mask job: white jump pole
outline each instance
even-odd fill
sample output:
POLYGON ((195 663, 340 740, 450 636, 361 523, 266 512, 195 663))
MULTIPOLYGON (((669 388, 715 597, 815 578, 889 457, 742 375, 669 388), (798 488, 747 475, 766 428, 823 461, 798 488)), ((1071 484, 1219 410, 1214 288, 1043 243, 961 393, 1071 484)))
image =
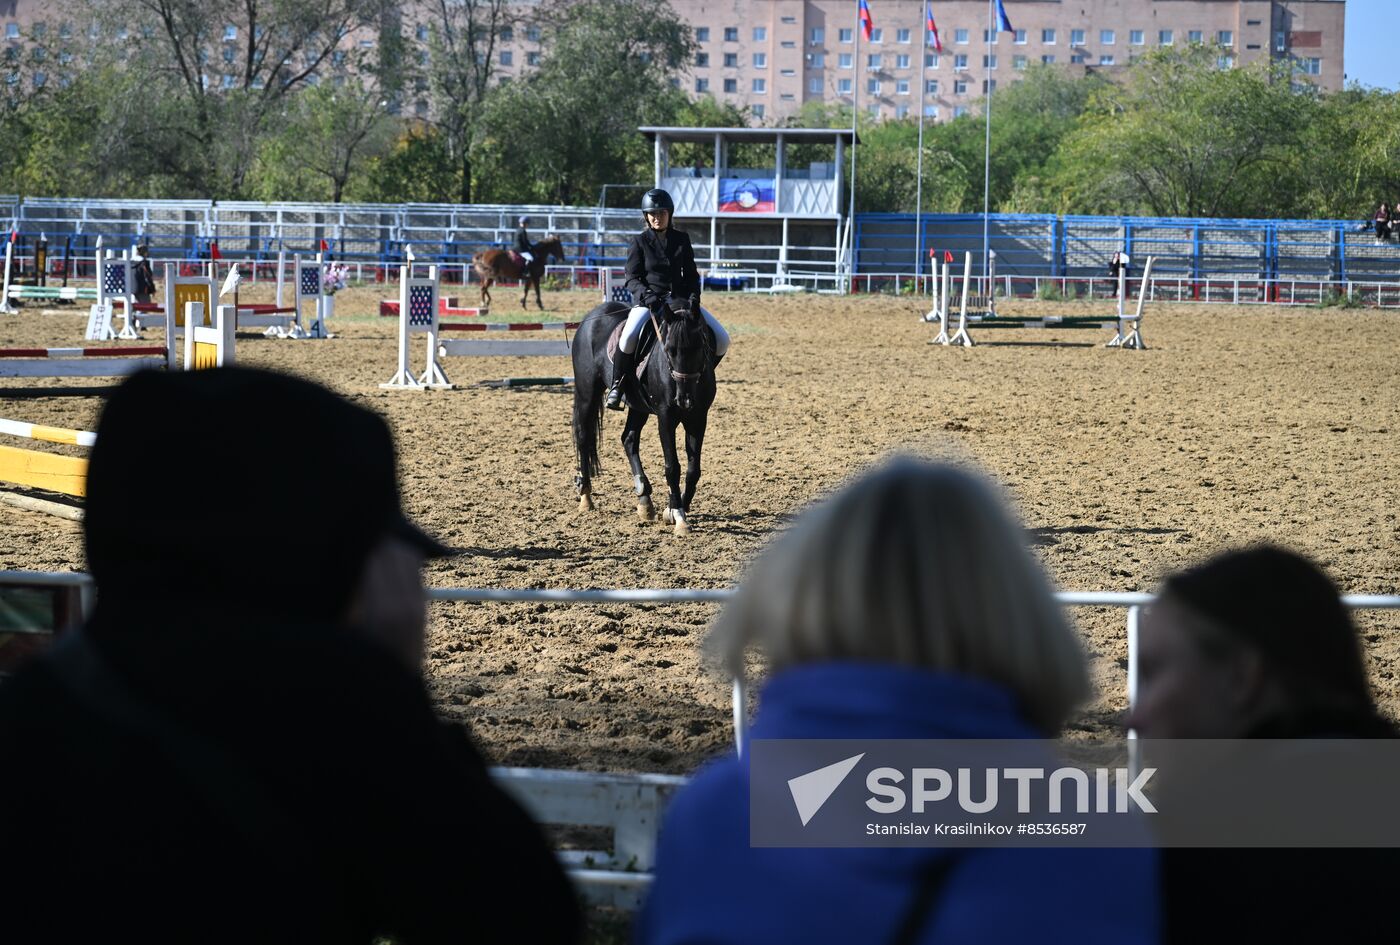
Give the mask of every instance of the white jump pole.
POLYGON ((276 284, 276 294, 275 298, 276 308, 283 308, 284 287, 285 249, 278 251, 277 261, 276 284))
POLYGON ((1127 316, 1125 312, 1126 284, 1126 276, 1124 270, 1119 271, 1120 286, 1118 304, 1117 335, 1105 346, 1139 350, 1147 350, 1141 335, 1141 320, 1147 295, 1150 290, 1150 280, 1155 257, 1149 256, 1144 267, 1135 314, 1127 316), (1130 324, 1132 329, 1125 331, 1130 324))
POLYGON ((9 234, 5 235, 5 258, 3 276, 3 282, 0 286, 0 313, 7 314, 15 314, 16 310, 11 307, 8 302, 13 256, 13 243, 9 238, 9 234))
POLYGON ((942 345, 974 346, 967 329, 967 309, 971 278, 972 253, 966 250, 965 255, 958 329, 950 338, 946 333, 947 321, 945 319, 945 330, 940 336, 942 345))

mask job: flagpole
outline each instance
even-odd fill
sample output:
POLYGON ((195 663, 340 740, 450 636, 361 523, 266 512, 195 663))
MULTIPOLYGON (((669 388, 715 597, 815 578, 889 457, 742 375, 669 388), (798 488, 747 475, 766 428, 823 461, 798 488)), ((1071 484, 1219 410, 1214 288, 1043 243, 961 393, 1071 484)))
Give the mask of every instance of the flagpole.
POLYGON ((921 207, 923 142, 924 132, 924 105, 926 86, 927 52, 929 35, 928 31, 927 0, 925 4, 922 29, 923 39, 921 52, 920 93, 918 100, 918 148, 916 160, 916 210, 915 214, 916 240, 916 260, 915 268, 916 288, 922 271, 921 266, 923 255, 923 235, 921 223, 921 207))
POLYGON ((854 225, 856 180, 856 168, 858 101, 859 78, 862 73, 859 64, 860 36, 863 29, 858 5, 855 25, 854 40, 852 100, 852 130, 850 190, 847 233, 849 238, 848 281, 847 294, 854 292, 856 256, 856 234, 854 225))
MULTIPOLYGON (((983 274, 985 278, 989 273, 989 211, 990 165, 992 89, 990 62, 992 39, 995 35, 995 0, 988 0, 989 15, 988 30, 984 44, 987 59, 983 69, 986 86, 985 107, 984 183, 983 274)), ((990 285, 987 293, 990 295, 990 285)))

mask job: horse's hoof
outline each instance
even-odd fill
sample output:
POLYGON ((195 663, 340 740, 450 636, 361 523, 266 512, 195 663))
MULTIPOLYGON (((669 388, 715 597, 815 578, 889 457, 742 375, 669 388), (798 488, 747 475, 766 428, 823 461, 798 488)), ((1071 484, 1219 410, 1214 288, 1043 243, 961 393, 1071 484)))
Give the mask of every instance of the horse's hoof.
POLYGON ((586 494, 579 496, 579 501, 578 510, 582 512, 592 511, 594 508, 594 504, 590 494, 586 494))
POLYGON ((649 498, 643 497, 638 500, 636 509, 639 519, 644 522, 652 522, 655 518, 655 512, 653 504, 649 498))
POLYGON ((668 509, 668 522, 674 522, 673 533, 678 536, 685 536, 690 534, 690 529, 686 521, 684 511, 668 509))

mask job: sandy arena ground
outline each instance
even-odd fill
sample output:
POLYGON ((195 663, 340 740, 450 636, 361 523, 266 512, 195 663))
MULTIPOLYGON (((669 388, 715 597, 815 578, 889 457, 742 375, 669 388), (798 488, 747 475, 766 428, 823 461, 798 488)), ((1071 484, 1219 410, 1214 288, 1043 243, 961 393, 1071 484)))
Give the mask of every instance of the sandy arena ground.
MULTIPOLYGON (((431 566, 426 579, 439 587, 724 587, 740 578, 746 561, 807 503, 893 450, 976 460, 1010 489, 1042 561, 1062 588, 1080 590, 1151 590, 1164 572, 1233 543, 1279 540, 1319 559, 1348 593, 1396 593, 1400 588, 1400 383, 1400 317, 1397 313, 1153 305, 1146 315, 1147 352, 1106 351, 1104 331, 982 331, 972 351, 929 347, 932 329, 915 318, 927 305, 896 297, 708 295, 707 303, 735 335, 711 419, 689 539, 635 519, 617 414, 607 415, 595 513, 575 512, 568 389, 466 389, 428 393, 384 391, 376 386, 394 373, 396 322, 369 315, 382 289, 356 288, 338 297, 335 340, 303 343, 239 336, 239 361, 303 373, 386 415, 395 429, 402 456, 406 507, 431 530, 468 553, 431 566)), ((433 695, 447 716, 466 721, 497 763, 607 770, 685 771, 730 745, 728 685, 699 666, 698 647, 713 610, 705 606, 443 605, 433 605, 427 674, 433 695)), ((0 505, 0 568, 83 569, 80 533, 76 523, 0 505)), ((1086 639, 1101 694, 1078 721, 1085 732, 1104 732, 1119 722, 1125 703, 1126 644, 1122 611, 1081 609, 1073 613, 1086 639)), ((47 395, 68 382, 20 380, 0 389, 0 417, 92 430, 102 403, 102 381, 47 395)), ((1388 712, 1400 713, 1400 616, 1360 615, 1372 680, 1388 712)), ((0 347, 80 345, 84 316, 37 312, 0 318, 0 347)), ((571 373, 565 359, 455 359, 446 362, 453 381, 571 373)), ((1020 303, 1009 312, 1108 314, 1110 303, 1020 303)), ((545 293, 554 318, 585 312, 592 295, 545 293)), ((664 481, 653 425, 646 430, 644 460, 659 492, 664 481)), ((520 320, 520 310, 499 303, 493 319, 520 320)), ((286 488, 272 468, 261 488, 286 488)))

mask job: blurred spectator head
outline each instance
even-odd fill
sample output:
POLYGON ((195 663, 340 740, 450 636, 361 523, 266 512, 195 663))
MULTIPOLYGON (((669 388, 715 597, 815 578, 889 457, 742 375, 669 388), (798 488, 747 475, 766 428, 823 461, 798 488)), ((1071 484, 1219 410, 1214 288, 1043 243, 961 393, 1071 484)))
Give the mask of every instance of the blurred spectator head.
POLYGON ((1130 724, 1141 736, 1161 738, 1237 738, 1283 720, 1291 730, 1328 728, 1331 724, 1376 717, 1357 634, 1335 586, 1317 566, 1293 552, 1266 545, 1222 554, 1168 578, 1142 622, 1138 693, 1130 724))
POLYGON ((1058 732, 1073 709, 1088 696, 1089 686, 1083 650, 999 490, 981 476, 949 465, 899 458, 863 475, 805 513, 759 557, 733 599, 719 616, 706 645, 731 673, 741 673, 750 644, 764 653, 772 670, 803 664, 838 661, 912 665, 995 681, 1016 695, 1026 719, 1048 734, 1058 732))

